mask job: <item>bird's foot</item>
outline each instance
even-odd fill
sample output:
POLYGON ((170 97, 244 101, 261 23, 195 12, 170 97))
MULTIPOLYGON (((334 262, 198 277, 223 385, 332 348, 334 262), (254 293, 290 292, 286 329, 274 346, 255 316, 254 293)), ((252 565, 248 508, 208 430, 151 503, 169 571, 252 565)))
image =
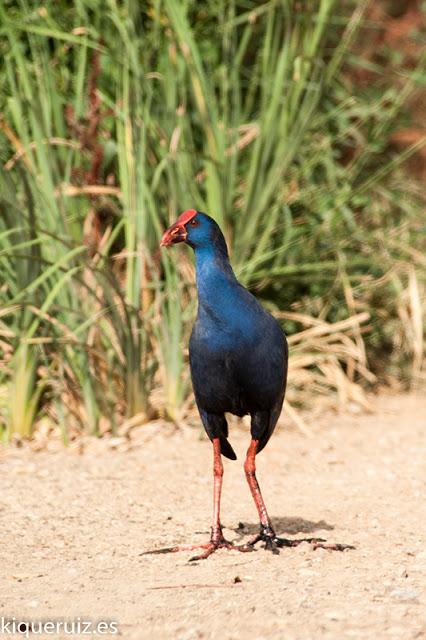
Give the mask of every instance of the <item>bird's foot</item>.
POLYGON ((343 551, 347 549, 355 549, 352 545, 341 544, 337 543, 328 543, 325 539, 319 538, 312 538, 290 539, 277 537, 272 527, 261 525, 261 531, 253 539, 248 542, 245 546, 253 549, 257 542, 261 541, 265 542, 264 549, 270 551, 277 556, 280 553, 279 549, 285 547, 296 547, 302 543, 306 542, 310 544, 314 550, 320 548, 337 551, 343 551))
POLYGON ((190 558, 189 561, 192 562, 208 558, 211 555, 218 549, 223 549, 234 550, 244 552, 249 552, 253 550, 253 547, 249 547, 246 545, 238 546, 227 540, 224 538, 221 528, 217 530, 212 530, 211 540, 207 543, 191 545, 181 545, 172 547, 168 547, 141 553, 140 555, 173 553, 183 551, 203 550, 203 552, 190 558))
POLYGON ((214 541, 213 538, 210 542, 205 545, 201 545, 198 547, 206 550, 198 555, 194 556, 189 559, 190 562, 206 559, 211 555, 218 549, 224 549, 238 551, 252 551, 249 549, 243 549, 229 541, 228 541, 222 536, 214 541))

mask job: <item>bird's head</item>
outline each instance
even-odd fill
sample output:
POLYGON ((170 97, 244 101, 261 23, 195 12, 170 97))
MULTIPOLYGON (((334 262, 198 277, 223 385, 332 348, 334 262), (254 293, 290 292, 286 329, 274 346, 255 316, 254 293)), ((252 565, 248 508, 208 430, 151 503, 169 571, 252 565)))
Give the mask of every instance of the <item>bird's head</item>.
POLYGON ((224 243, 222 232, 217 224, 212 218, 205 214, 194 209, 190 209, 183 212, 178 218, 175 223, 168 228, 163 235, 160 246, 169 246, 177 243, 184 242, 195 249, 206 247, 214 245, 219 241, 224 243))

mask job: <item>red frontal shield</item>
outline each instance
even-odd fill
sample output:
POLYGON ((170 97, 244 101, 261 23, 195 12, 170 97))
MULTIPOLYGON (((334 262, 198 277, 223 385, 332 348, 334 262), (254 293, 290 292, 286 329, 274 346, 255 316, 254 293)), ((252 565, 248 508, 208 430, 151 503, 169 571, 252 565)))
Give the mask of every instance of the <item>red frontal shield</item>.
POLYGON ((186 241, 187 233, 185 226, 188 222, 194 218, 197 212, 195 209, 190 209, 183 212, 178 218, 175 223, 168 228, 163 235, 160 246, 169 246, 173 244, 186 241))

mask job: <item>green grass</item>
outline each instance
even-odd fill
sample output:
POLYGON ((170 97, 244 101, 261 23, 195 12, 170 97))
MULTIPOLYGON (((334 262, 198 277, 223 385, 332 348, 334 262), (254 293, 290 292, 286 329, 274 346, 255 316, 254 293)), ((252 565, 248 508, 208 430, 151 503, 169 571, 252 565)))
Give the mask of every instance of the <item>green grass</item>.
MULTIPOLYGON (((359 63, 353 46, 359 27, 369 30, 362 14, 366 3, 306 2, 185 2, 152 0, 142 11, 137 2, 19 2, 1 6, 0 189, 0 348, 4 353, 0 384, 12 390, 0 404, 3 434, 30 435, 37 417, 47 412, 66 434, 75 427, 93 433, 116 429, 124 420, 136 416, 142 422, 159 413, 179 423, 191 402, 185 347, 195 310, 192 259, 186 249, 160 253, 158 246, 163 229, 182 210, 192 206, 212 214, 224 230, 238 277, 274 311, 294 311, 283 322, 290 335, 300 328, 297 312, 333 324, 366 311, 371 315, 368 327, 351 325, 349 336, 358 351, 354 358, 335 345, 333 360, 351 384, 370 369, 383 380, 392 373, 409 381, 420 374, 423 350, 421 297, 424 285, 421 234, 425 227, 421 192, 402 164, 425 140, 398 154, 390 144, 391 135, 407 119, 406 103, 425 79, 423 58, 413 70, 396 69, 395 78, 383 75, 371 90, 356 86, 350 72, 359 63)), ((308 356, 306 367, 335 393, 336 383, 326 379, 331 370, 308 356)), ((295 402, 303 398, 303 386, 294 378, 295 402)), ((297 355, 303 355, 303 344, 297 343, 297 355)))

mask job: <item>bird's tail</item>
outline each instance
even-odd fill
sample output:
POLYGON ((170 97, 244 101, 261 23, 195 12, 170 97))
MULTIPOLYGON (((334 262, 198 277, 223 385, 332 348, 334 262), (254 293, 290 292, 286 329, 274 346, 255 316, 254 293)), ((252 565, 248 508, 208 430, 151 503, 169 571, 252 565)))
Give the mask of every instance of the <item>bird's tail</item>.
POLYGON ((225 437, 220 437, 220 440, 221 454, 228 458, 232 460, 236 460, 238 458, 237 457, 232 447, 228 441, 225 437))

